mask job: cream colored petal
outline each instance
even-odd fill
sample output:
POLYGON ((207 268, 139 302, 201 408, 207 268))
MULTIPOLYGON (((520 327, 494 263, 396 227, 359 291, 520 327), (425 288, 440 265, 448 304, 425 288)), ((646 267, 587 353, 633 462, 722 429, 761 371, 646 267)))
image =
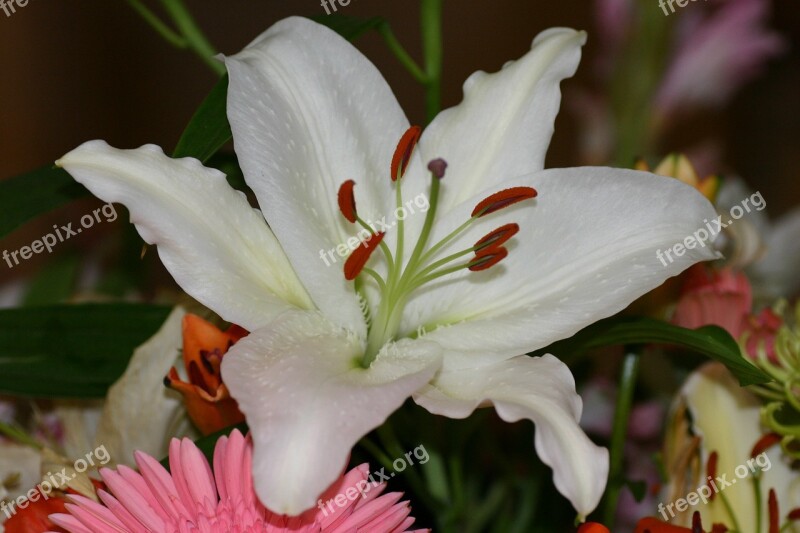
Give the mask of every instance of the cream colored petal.
POLYGON ((110 388, 94 442, 95 449, 83 451, 86 453, 104 446, 110 455, 111 463, 135 466, 133 452, 139 450, 157 458, 167 457, 170 438, 192 435, 181 397, 164 386, 163 380, 172 366, 178 362, 179 350, 182 345, 182 321, 185 311, 177 307, 170 315, 160 330, 150 339, 135 351, 128 367, 122 377, 110 388))
MULTIPOLYGON (((716 451, 718 455, 716 478, 725 477, 725 481, 714 481, 730 504, 743 531, 756 531, 756 501, 751 473, 753 469, 762 466, 764 470, 761 482, 761 504, 765 510, 769 488, 774 488, 778 496, 780 507, 784 513, 800 505, 800 480, 796 472, 792 471, 782 454, 779 446, 774 446, 763 456, 754 460, 750 456, 753 447, 763 434, 760 422, 760 402, 753 394, 742 388, 724 366, 718 363, 709 363, 691 375, 682 389, 682 395, 686 401, 693 421, 692 430, 701 437, 701 451, 702 469, 695 486, 701 486, 706 480, 705 466, 711 453, 716 451), (725 482, 732 483, 725 487, 725 482)), ((706 505, 698 505, 694 508, 701 512, 704 524, 723 523, 732 528, 732 520, 720 496, 706 505)), ((767 531, 767 512, 762 512, 761 531, 767 531)), ((689 525, 690 512, 684 518, 684 525, 689 525)))

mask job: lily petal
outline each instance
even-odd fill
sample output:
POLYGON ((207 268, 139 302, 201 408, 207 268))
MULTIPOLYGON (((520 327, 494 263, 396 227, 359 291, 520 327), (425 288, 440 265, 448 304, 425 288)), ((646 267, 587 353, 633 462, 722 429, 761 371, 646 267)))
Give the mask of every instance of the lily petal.
POLYGON ((336 323, 364 336, 366 330, 359 302, 352 288, 342 275, 342 257, 334 251, 360 228, 347 224, 338 209, 337 192, 343 182, 352 178, 357 183, 356 194, 359 213, 365 220, 378 220, 388 213, 391 205, 390 164, 396 143, 408 126, 408 122, 389 87, 374 65, 344 39, 327 28, 304 18, 294 17, 279 21, 238 54, 225 59, 230 78, 228 98, 228 114, 234 136, 235 148, 247 182, 255 193, 271 227, 282 243, 294 267, 319 309, 336 323), (333 255, 323 259, 330 249, 333 255))
POLYGON ((465 418, 485 402, 491 402, 502 420, 514 423, 525 418, 536 424, 535 445, 539 457, 553 469, 555 486, 573 505, 582 516, 586 516, 597 506, 605 487, 609 469, 608 450, 594 444, 579 426, 582 408, 582 402, 575 389, 575 383, 568 367, 554 356, 547 354, 536 358, 521 356, 476 370, 441 372, 430 386, 414 396, 415 401, 432 413, 455 418, 465 418))
POLYGON ((405 334, 423 324, 427 339, 439 343, 446 349, 445 368, 462 368, 487 364, 532 351, 569 336, 593 322, 617 313, 638 297, 697 262, 717 258, 710 241, 662 261, 658 255, 684 240, 717 216, 711 204, 698 192, 677 180, 635 171, 589 167, 570 169, 554 169, 506 182, 462 204, 435 226, 434 243, 465 221, 478 201, 496 190, 519 186, 533 186, 539 193, 538 197, 482 219, 439 254, 443 256, 467 248, 494 228, 516 221, 521 229, 507 245, 510 254, 499 265, 481 273, 462 271, 413 294, 405 309, 402 329, 405 334))
POLYGON ((231 348, 222 362, 223 378, 246 417, 254 442, 254 475, 256 492, 264 505, 276 513, 297 515, 314 506, 319 495, 341 474, 347 463, 350 451, 361 437, 379 425, 413 393, 429 381, 440 366, 440 349, 436 344, 423 341, 403 340, 385 347, 368 369, 360 368, 357 358, 362 354, 362 347, 357 336, 333 325, 320 314, 313 312, 287 312, 267 327, 252 333, 231 348))
MULTIPOLYGON (((165 457, 168 453, 171 438, 184 436, 192 433, 181 398, 178 394, 164 386, 163 379, 179 358, 179 350, 182 345, 182 322, 185 311, 179 307, 172 312, 159 331, 146 342, 136 349, 124 375, 110 388, 96 434, 93 439, 94 446, 104 446, 113 463, 135 467, 134 452, 139 451, 157 457, 165 457)), ((82 457, 90 448, 82 448, 75 457, 82 457)))
POLYGON ((440 113, 425 131, 419 144, 424 162, 441 157, 448 163, 447 178, 444 182, 440 209, 445 212, 481 191, 502 181, 542 170, 546 154, 554 128, 554 121, 560 105, 561 93, 558 83, 575 73, 586 37, 585 33, 566 28, 552 28, 539 34, 534 40, 530 51, 519 60, 507 62, 499 72, 491 74, 480 71, 471 75, 464 84, 464 99, 460 104, 440 113))
POLYGON ((148 145, 132 150, 117 150, 102 141, 90 141, 73 150, 56 162, 103 201, 122 203, 130 210, 132 220, 145 242, 158 245, 158 254, 167 269, 186 292, 227 320, 250 330, 260 327, 286 309, 313 307, 278 243, 258 211, 251 208, 243 194, 231 188, 221 172, 203 166, 199 161, 189 158, 177 160, 167 157, 159 147, 148 145))
MULTIPOLYGON (((708 363, 692 374, 682 388, 681 394, 685 399, 691 415, 693 433, 701 437, 702 466, 707 464, 710 453, 716 451, 718 458, 716 472, 735 483, 741 472, 737 473, 737 468, 755 468, 750 454, 754 445, 763 434, 760 418, 761 401, 749 391, 741 387, 727 369, 720 363, 708 363)), ((764 452, 767 457, 759 457, 757 465, 763 469, 760 481, 762 492, 759 496, 762 506, 766 505, 766 494, 770 488, 775 489, 780 498, 781 508, 787 512, 800 505, 800 481, 778 445, 764 452)), ((741 526, 747 529, 766 531, 768 524, 767 512, 758 512, 752 481, 741 478, 740 483, 726 487, 720 483, 726 498, 735 512, 741 526), (761 516, 761 524, 754 526, 757 516, 761 516)), ((720 523, 731 524, 730 516, 724 503, 719 497, 705 505, 698 506, 704 523, 720 523)), ((705 469, 696 479, 688 481, 694 488, 705 481, 705 469)), ((687 525, 692 512, 687 512, 679 518, 678 522, 687 525)))

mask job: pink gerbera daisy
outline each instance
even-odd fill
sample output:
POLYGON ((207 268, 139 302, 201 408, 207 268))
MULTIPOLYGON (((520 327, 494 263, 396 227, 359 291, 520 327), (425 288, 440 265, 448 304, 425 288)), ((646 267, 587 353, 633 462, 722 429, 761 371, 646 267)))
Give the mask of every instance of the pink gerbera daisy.
POLYGON ((138 451, 135 457, 140 473, 122 465, 118 470, 102 469, 101 474, 110 492, 98 491, 102 504, 80 496, 70 496, 73 503, 67 504, 68 514, 51 514, 51 520, 71 533, 262 533, 405 532, 414 522, 408 501, 398 502, 403 494, 397 492, 381 495, 386 485, 367 481, 369 469, 367 464, 362 464, 338 479, 324 494, 319 506, 297 517, 278 515, 264 508, 255 496, 252 474, 252 441, 235 430, 230 436, 218 439, 214 454, 214 472, 200 450, 188 439, 172 439, 169 453, 170 473, 153 457, 138 451))

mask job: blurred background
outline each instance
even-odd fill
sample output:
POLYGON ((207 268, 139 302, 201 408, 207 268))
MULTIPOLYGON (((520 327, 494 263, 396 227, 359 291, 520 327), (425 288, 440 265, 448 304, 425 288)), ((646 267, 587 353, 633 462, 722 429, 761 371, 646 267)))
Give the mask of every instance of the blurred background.
MULTIPOLYGON (((729 83, 720 75, 714 87, 704 87, 712 104, 672 109, 659 120, 659 131, 647 154, 615 150, 608 141, 613 137, 614 107, 608 100, 624 101, 649 74, 628 61, 625 73, 616 68, 616 85, 609 73, 626 60, 618 42, 628 39, 630 50, 642 51, 653 32, 648 23, 683 32, 683 47, 700 47, 712 23, 703 23, 711 9, 724 8, 725 1, 693 1, 666 17, 655 0, 638 0, 639 20, 625 11, 625 0, 500 0, 473 2, 451 0, 445 3, 445 67, 443 101, 445 108, 460 102, 462 81, 474 70, 496 71, 506 61, 526 53, 536 33, 551 26, 569 26, 587 30, 589 38, 577 76, 562 85, 565 97, 548 158, 549 167, 608 162, 630 166, 634 155, 661 156, 676 150, 689 150, 702 172, 737 173, 766 199, 770 216, 781 215, 800 202, 798 174, 800 159, 800 3, 796 0, 763 0, 767 8, 759 25, 771 33, 770 51, 751 64, 738 65, 748 75, 729 83)), ((31 0, 10 16, 0 13, 0 180, 41 167, 88 139, 100 138, 122 148, 154 142, 171 151, 197 106, 215 83, 215 74, 192 53, 172 47, 153 31, 124 0, 31 0)), ((187 5, 218 51, 233 54, 276 20, 290 15, 323 16, 326 12, 317 0, 187 0, 187 5)), ((387 78, 412 122, 424 122, 423 90, 402 67, 374 31, 355 42, 387 78)), ((338 13, 355 17, 384 16, 412 57, 420 58, 419 12, 416 1, 353 0, 338 13)), ((0 248, 14 250, 40 236, 55 223, 65 223, 101 204, 87 201, 55 212, 14 232, 0 242, 0 248)), ((96 242, 125 223, 125 214, 114 223, 103 224, 60 246, 58 253, 96 254, 96 242)), ((695 58, 710 73, 728 48, 733 56, 746 54, 748 36, 743 31, 723 35, 715 56, 695 58)), ((0 281, 22 278, 39 269, 48 258, 41 254, 13 269, 0 266, 0 281)), ((635 108, 627 114, 629 132, 639 117, 635 108)), ((672 37, 670 54, 676 55, 679 46, 672 37)), ((696 78, 701 87, 715 82, 696 78)))

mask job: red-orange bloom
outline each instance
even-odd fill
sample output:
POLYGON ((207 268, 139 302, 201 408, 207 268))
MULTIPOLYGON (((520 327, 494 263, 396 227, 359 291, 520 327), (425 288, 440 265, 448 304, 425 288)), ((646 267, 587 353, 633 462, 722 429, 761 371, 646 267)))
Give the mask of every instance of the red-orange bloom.
POLYGON ((220 368, 224 354, 240 339, 247 335, 247 331, 237 326, 232 326, 224 332, 212 324, 195 315, 187 314, 183 320, 183 359, 189 382, 182 381, 176 369, 172 368, 164 381, 167 386, 181 393, 189 416, 198 429, 205 435, 244 421, 244 417, 222 380, 220 368))
POLYGON ((63 532, 66 531, 54 525, 48 518, 50 514, 66 512, 65 501, 62 497, 53 495, 45 498, 40 491, 36 500, 28 500, 25 508, 15 507, 16 513, 11 516, 3 525, 6 533, 34 533, 57 532, 63 532))
POLYGON ((581 525, 578 529, 577 533, 610 533, 610 530, 602 524, 592 522, 588 522, 581 525))

